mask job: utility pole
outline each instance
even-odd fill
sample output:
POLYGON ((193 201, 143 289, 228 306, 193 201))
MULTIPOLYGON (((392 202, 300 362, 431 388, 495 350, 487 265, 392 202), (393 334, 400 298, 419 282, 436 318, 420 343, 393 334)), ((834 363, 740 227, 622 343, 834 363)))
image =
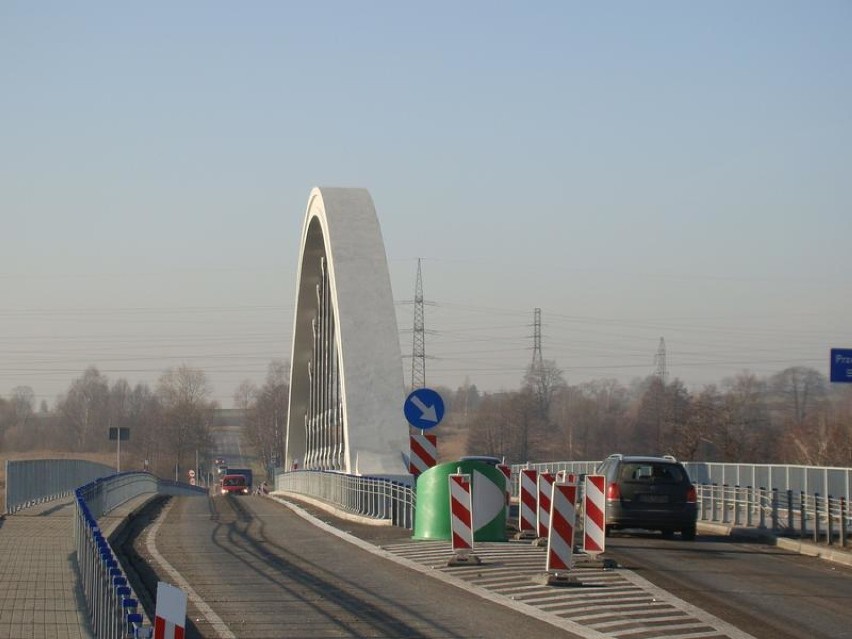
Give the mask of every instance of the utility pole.
POLYGON ((411 383, 411 389, 424 388, 426 384, 425 347, 425 329, 424 302, 421 265, 421 259, 418 257, 414 302, 414 314, 412 360, 411 383))
POLYGON ((658 349, 654 357, 655 369, 655 374, 665 386, 668 377, 666 347, 665 342, 663 337, 661 337, 659 343, 658 349))
POLYGON ((543 365, 541 338, 541 308, 534 308, 534 343, 531 369, 536 372, 541 372, 543 365))
POLYGON ((663 415, 663 402, 668 376, 666 358, 666 348, 664 339, 661 336, 657 352, 654 358, 655 364, 655 376, 660 383, 655 385, 656 415, 656 449, 658 454, 662 453, 662 443, 661 439, 663 415))

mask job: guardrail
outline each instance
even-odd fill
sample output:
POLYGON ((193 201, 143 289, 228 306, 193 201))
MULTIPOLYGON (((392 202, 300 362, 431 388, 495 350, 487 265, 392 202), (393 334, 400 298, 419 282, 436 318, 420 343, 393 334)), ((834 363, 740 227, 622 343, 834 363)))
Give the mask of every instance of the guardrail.
POLYGON ((366 477, 349 475, 337 472, 327 471, 298 470, 275 475, 275 491, 293 493, 318 499, 351 513, 379 520, 385 520, 394 525, 412 530, 415 504, 415 493, 411 486, 403 482, 381 477, 366 477))
POLYGON ((94 633, 98 639, 146 639, 152 637, 153 629, 140 608, 138 599, 123 572, 112 548, 100 529, 98 519, 131 499, 147 494, 155 493, 171 495, 207 495, 206 489, 160 479, 149 473, 130 472, 100 478, 75 490, 75 541, 77 565, 94 633))
MULTIPOLYGON (((789 490, 811 494, 832 495, 845 498, 847 502, 852 501, 852 468, 834 467, 823 467, 781 464, 745 464, 695 461, 683 462, 694 484, 739 485, 761 486, 769 490, 778 489, 781 493, 789 490)), ((517 497, 517 477, 520 469, 526 468, 556 472, 562 470, 579 474, 592 474, 602 461, 556 461, 554 462, 520 464, 512 465, 512 484, 513 496, 517 497)))
POLYGON ((770 531, 774 534, 812 540, 816 543, 838 544, 842 547, 847 547, 850 527, 852 523, 846 497, 821 496, 817 493, 809 495, 802 491, 797 491, 735 486, 697 484, 699 519, 708 522, 734 526, 754 527, 770 531))
POLYGON ((5 513, 12 514, 22 509, 70 495, 75 489, 98 478, 114 474, 114 469, 106 465, 83 460, 57 460, 44 459, 40 460, 6 460, 5 513))

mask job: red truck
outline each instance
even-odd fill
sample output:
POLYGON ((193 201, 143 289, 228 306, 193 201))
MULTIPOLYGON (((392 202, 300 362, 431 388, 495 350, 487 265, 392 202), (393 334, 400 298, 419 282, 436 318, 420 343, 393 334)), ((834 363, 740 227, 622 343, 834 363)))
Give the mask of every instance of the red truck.
POLYGON ((249 494, 250 490, 244 475, 238 474, 228 474, 222 477, 220 488, 222 495, 230 495, 228 494, 238 495, 249 494))

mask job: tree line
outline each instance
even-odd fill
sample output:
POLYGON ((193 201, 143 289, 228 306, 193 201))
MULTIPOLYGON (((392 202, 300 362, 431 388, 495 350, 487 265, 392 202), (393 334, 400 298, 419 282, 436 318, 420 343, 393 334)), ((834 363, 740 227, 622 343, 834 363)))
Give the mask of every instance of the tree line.
MULTIPOLYGON (((447 405, 447 414, 437 434, 463 437, 466 453, 502 456, 512 464, 526 461, 597 460, 611 453, 672 454, 683 460, 852 466, 852 385, 831 385, 822 373, 807 367, 791 367, 763 379, 747 371, 691 393, 682 382, 653 375, 624 384, 609 378, 569 386, 555 362, 546 360, 528 369, 518 390, 484 393, 468 382, 455 390, 437 386, 447 405)), ((224 413, 211 397, 212 389, 204 371, 183 366, 163 372, 153 389, 143 383, 131 388, 124 378, 111 382, 94 367, 87 368, 50 407, 43 401, 37 410, 32 389, 26 386, 15 387, 8 398, 0 397, 0 451, 54 450, 68 452, 113 452, 116 445, 106 437, 110 427, 130 427, 132 439, 122 446, 122 469, 147 469, 166 478, 194 467, 197 455, 207 469, 216 453, 211 432, 224 413)), ((272 360, 262 386, 246 380, 234 391, 234 402, 249 443, 263 468, 279 465, 284 460, 289 388, 289 367, 284 361, 272 360)))
MULTIPOLYGON (((36 410, 34 393, 29 386, 19 386, 13 389, 8 399, 0 397, 0 450, 9 453, 36 450, 69 452, 104 453, 115 452, 117 443, 108 439, 109 429, 115 427, 130 428, 130 440, 121 443, 122 470, 148 470, 160 476, 185 478, 187 470, 195 468, 197 458, 203 468, 210 469, 216 453, 212 433, 215 426, 224 419, 220 406, 211 399, 212 387, 204 371, 184 365, 163 372, 153 389, 143 382, 132 388, 124 378, 112 382, 94 366, 87 368, 50 407, 43 401, 36 410)), ((260 389, 249 382, 242 383, 235 395, 235 404, 240 409, 246 437, 264 466, 282 457, 287 406, 287 366, 274 359, 270 364, 266 382, 260 389)))
POLYGON ((547 361, 528 369, 521 389, 495 394, 481 393, 470 383, 450 394, 454 426, 467 431, 467 451, 504 457, 511 462, 573 460, 597 460, 616 452, 627 454, 672 454, 683 460, 840 466, 852 466, 852 384, 830 384, 825 376, 810 367, 791 367, 763 379, 747 371, 691 393, 682 382, 652 375, 625 385, 609 378, 568 386, 554 361, 547 361))

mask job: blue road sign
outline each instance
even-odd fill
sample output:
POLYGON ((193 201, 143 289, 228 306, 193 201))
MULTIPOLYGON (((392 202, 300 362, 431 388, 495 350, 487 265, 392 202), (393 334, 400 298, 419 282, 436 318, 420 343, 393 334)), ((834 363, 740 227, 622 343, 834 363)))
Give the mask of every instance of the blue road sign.
POLYGON ((434 390, 427 388, 420 388, 412 391, 405 400, 403 408, 406 419, 413 427, 424 430, 437 426, 443 418, 445 409, 441 396, 434 390))
POLYGON ((843 382, 852 383, 852 349, 831 349, 830 374, 830 382, 843 382))

